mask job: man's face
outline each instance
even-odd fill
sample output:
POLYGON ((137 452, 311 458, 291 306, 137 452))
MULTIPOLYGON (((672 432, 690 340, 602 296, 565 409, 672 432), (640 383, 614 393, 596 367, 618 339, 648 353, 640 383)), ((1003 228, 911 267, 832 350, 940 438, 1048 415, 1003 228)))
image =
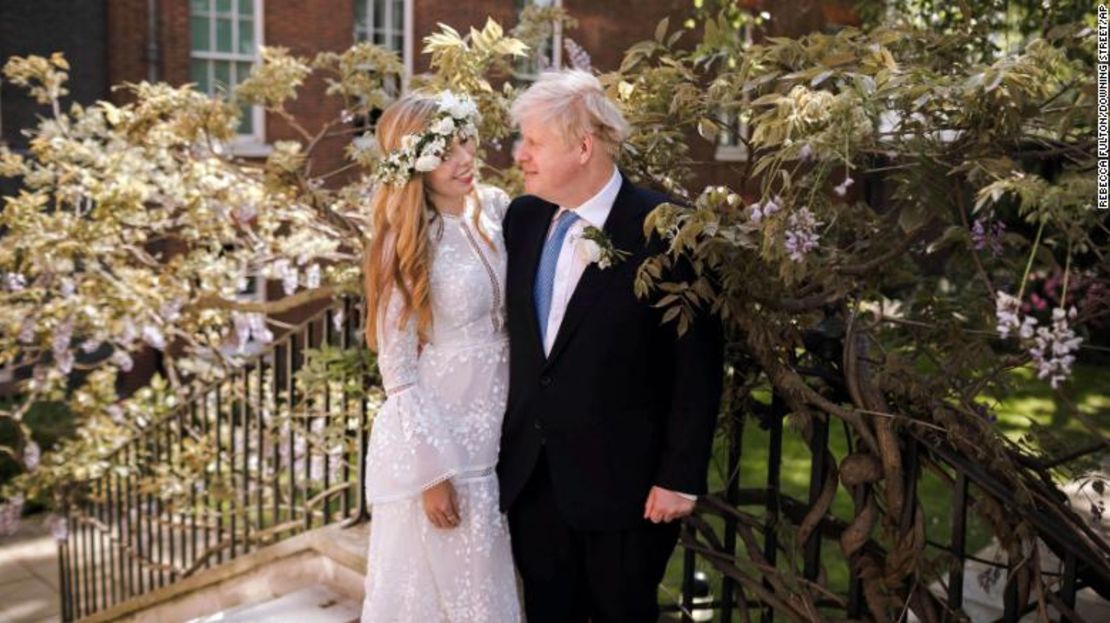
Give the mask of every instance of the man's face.
POLYGON ((554 204, 562 205, 566 203, 563 198, 573 195, 574 181, 583 170, 586 160, 580 145, 573 144, 556 129, 554 125, 532 115, 521 120, 521 141, 514 155, 517 164, 523 172, 526 192, 554 204))

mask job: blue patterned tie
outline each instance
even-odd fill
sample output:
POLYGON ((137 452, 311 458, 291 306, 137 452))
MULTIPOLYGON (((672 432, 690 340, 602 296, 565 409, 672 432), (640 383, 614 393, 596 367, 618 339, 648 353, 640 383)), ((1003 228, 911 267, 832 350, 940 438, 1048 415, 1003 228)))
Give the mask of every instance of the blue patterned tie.
POLYGON ((579 218, 573 211, 568 210, 561 213, 554 225, 554 230, 545 243, 537 271, 534 289, 534 300, 540 332, 541 342, 546 343, 546 337, 547 323, 552 301, 554 282, 557 262, 566 236, 570 228, 579 218))

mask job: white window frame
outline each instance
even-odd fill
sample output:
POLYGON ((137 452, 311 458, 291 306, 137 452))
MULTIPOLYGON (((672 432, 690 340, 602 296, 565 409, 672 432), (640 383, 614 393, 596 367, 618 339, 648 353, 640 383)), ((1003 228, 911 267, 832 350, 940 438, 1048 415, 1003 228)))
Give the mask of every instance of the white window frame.
MULTIPOLYGON (((189 48, 190 62, 194 60, 209 61, 222 61, 234 63, 245 62, 256 64, 261 61, 260 51, 265 42, 264 13, 264 0, 253 0, 254 42, 254 53, 249 55, 236 52, 197 51, 192 48, 192 39, 190 35, 189 48)), ((238 134, 227 146, 233 154, 246 157, 265 157, 272 151, 272 147, 266 144, 265 125, 266 118, 264 108, 253 105, 250 109, 252 130, 251 134, 238 134)), ((232 22, 231 48, 237 50, 239 37, 238 0, 232 0, 234 10, 232 22)), ((215 31, 215 0, 208 0, 210 12, 206 14, 210 24, 209 43, 214 47, 216 38, 215 31)), ((213 79, 211 75, 208 82, 211 86, 213 79)), ((193 14, 190 7, 190 25, 193 14)))
MULTIPOLYGON (((551 41, 552 48, 549 68, 561 68, 562 64, 563 50, 563 27, 561 21, 554 25, 551 41)), ((539 77, 538 74, 528 73, 518 70, 514 70, 513 74, 516 79, 527 82, 533 82, 539 77)), ((534 0, 527 0, 524 5, 536 5, 562 7, 564 4, 563 0, 547 0, 547 2, 541 3, 534 0)), ((522 12, 526 6, 520 9, 522 12)), ((532 61, 535 57, 528 59, 532 61)), ((517 15, 519 20, 520 14, 517 15)))
MULTIPOLYGON (((354 0, 355 4, 360 4, 364 6, 367 22, 361 25, 356 19, 354 26, 354 38, 355 42, 373 41, 372 33, 381 33, 386 41, 391 41, 397 33, 393 29, 393 20, 394 0, 354 0), (373 5, 377 2, 385 2, 384 11, 386 25, 379 29, 373 24, 374 16, 373 5)), ((402 79, 402 90, 407 91, 409 82, 414 70, 414 61, 412 52, 414 11, 413 0, 403 0, 402 7, 402 14, 401 50, 394 50, 401 55, 404 68, 404 75, 402 79)))
MULTIPOLYGON (((751 136, 748 124, 743 122, 738 113, 735 118, 727 119, 730 125, 727 135, 719 134, 714 158, 719 161, 734 162, 747 162, 750 157, 747 144, 739 139, 747 139, 751 136), (729 137, 722 140, 725 136, 729 137)), ((751 22, 746 22, 743 27, 743 38, 748 47, 753 43, 751 22)), ((750 99, 748 93, 744 92, 742 99, 743 104, 742 109, 747 110, 750 99)))

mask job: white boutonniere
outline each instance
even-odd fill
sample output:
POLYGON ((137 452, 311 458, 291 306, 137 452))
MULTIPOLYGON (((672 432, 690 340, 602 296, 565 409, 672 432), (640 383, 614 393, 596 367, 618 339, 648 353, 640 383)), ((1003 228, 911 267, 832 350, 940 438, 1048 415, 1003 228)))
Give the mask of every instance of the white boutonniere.
POLYGON ((616 248, 606 234, 601 230, 592 226, 587 226, 577 241, 576 248, 579 257, 589 264, 595 263, 603 270, 617 264, 625 259, 631 253, 616 248))

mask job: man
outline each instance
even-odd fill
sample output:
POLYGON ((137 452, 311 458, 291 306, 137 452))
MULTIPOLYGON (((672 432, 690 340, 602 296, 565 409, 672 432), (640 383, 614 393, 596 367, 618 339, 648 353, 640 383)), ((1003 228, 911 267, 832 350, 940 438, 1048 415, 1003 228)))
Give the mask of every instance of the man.
POLYGON ((524 174, 527 195, 512 201, 503 226, 508 255, 507 299, 510 341, 510 389, 498 464, 502 510, 508 513, 515 561, 523 581, 525 606, 529 623, 653 622, 658 618, 656 589, 677 539, 680 520, 692 512, 697 495, 703 493, 721 389, 722 343, 720 324, 713 318, 700 316, 680 338, 673 323, 661 325, 661 310, 634 296, 633 281, 640 263, 665 248, 657 238, 644 239, 643 218, 667 197, 633 185, 616 170, 614 159, 628 126, 595 77, 583 71, 547 72, 515 102, 512 113, 523 137, 515 157, 524 174), (602 231, 614 249, 629 254, 597 263, 597 253, 582 253, 590 226, 602 231))

